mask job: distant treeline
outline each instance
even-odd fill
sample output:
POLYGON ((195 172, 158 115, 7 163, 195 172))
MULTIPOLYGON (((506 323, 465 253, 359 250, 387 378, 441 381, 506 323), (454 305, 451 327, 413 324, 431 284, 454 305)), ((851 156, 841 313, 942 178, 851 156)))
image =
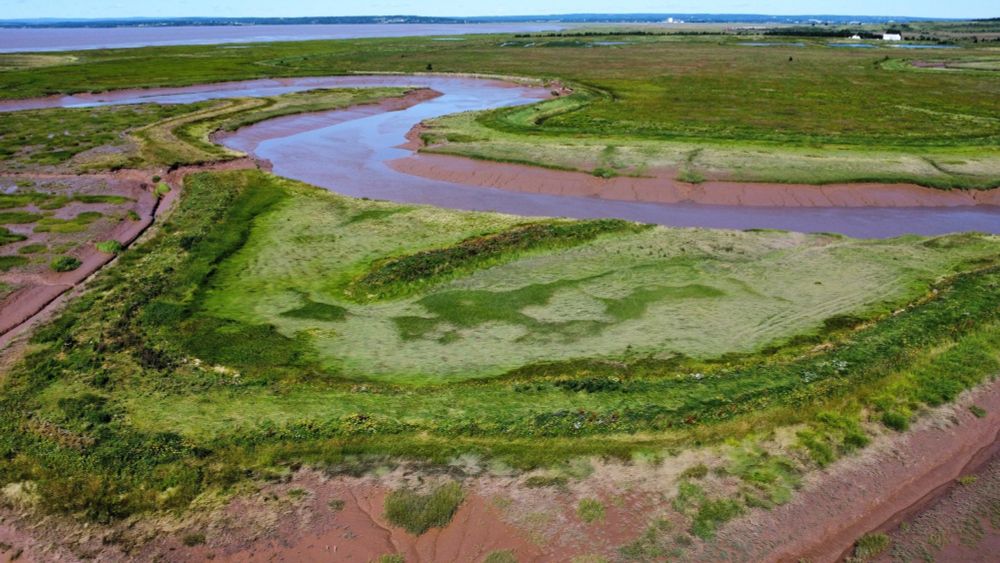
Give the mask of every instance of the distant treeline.
POLYGON ((763 35, 774 36, 813 37, 848 38, 857 35, 863 39, 882 39, 882 33, 862 30, 817 28, 811 27, 795 27, 793 28, 780 28, 770 29, 764 32, 763 35))
POLYGON ((550 38, 573 37, 594 37, 617 36, 657 36, 670 35, 666 32, 655 32, 635 30, 636 31, 613 31, 561 32, 515 34, 514 38, 550 38))
POLYGON ((640 36, 690 36, 713 35, 719 35, 723 32, 715 31, 681 31, 661 32, 639 31, 610 31, 606 32, 594 31, 588 32, 558 32, 527 34, 516 34, 514 38, 563 38, 586 37, 607 37, 612 36, 617 37, 640 36))

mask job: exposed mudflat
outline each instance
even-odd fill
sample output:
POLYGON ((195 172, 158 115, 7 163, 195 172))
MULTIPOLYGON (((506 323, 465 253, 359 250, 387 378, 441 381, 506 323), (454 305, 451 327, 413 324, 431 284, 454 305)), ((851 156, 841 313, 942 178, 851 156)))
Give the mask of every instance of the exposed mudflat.
POLYGON ((475 160, 454 156, 429 153, 422 153, 388 163, 392 168, 403 173, 461 184, 502 189, 528 193, 589 197, 613 200, 647 202, 668 204, 687 203, 710 205, 761 207, 882 207, 949 207, 987 205, 1000 206, 1000 190, 942 190, 907 184, 864 183, 823 185, 708 181, 695 185, 674 180, 675 171, 666 171, 646 177, 616 177, 605 179, 590 174, 514 164, 475 160))

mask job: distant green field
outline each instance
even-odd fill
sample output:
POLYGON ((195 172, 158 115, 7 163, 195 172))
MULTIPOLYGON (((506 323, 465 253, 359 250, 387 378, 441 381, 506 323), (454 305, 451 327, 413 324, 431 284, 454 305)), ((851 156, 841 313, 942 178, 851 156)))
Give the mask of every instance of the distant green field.
POLYGON ((506 110, 479 117, 477 124, 488 128, 454 129, 449 152, 499 160, 511 160, 618 174, 641 174, 651 169, 671 169, 679 178, 820 183, 870 181, 905 181, 946 188, 979 188, 1000 186, 1000 76, 990 72, 913 72, 908 60, 948 61, 963 67, 978 68, 991 52, 968 42, 955 49, 909 51, 884 47, 868 49, 830 48, 824 38, 767 39, 779 46, 752 47, 753 36, 610 36, 621 45, 600 45, 609 37, 537 38, 485 35, 454 42, 412 38, 257 44, 245 49, 227 49, 223 46, 190 46, 77 52, 73 64, 0 71, 0 98, 128 87, 174 85, 273 76, 307 76, 379 71, 424 72, 429 64, 435 72, 489 73, 560 80, 576 88, 574 96, 554 102, 556 107, 506 110), (599 161, 606 147, 617 147, 624 161, 618 168, 599 161))

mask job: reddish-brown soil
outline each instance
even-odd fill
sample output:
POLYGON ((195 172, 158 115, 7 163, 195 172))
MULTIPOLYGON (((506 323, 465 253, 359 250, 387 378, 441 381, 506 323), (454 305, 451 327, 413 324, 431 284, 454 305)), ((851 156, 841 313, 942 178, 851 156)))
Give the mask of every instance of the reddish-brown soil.
POLYGON ((805 487, 790 503, 770 511, 758 511, 722 530, 717 548, 745 560, 794 562, 804 559, 817 563, 839 560, 848 553, 855 541, 866 533, 891 528, 926 506, 953 486, 957 478, 970 472, 974 466, 988 462, 1000 447, 1000 381, 995 381, 963 397, 953 405, 923 419, 918 427, 902 435, 888 435, 878 440, 859 457, 845 459, 826 470, 812 475, 805 487), (986 410, 987 416, 978 419, 967 408, 974 404, 986 410))
MULTIPOLYGON (((478 160, 442 154, 421 153, 388 163, 396 171, 426 178, 468 185, 539 194, 581 196, 615 200, 660 203, 692 203, 714 205, 780 207, 941 207, 983 205, 1000 205, 1000 189, 986 190, 942 190, 907 184, 883 184, 867 183, 818 185, 708 181, 696 185, 675 180, 672 172, 668 171, 649 177, 617 177, 606 179, 580 172, 564 171, 531 166, 478 160)), ((406 146, 412 146, 420 136, 417 131, 406 146)))
POLYGON ((884 562, 904 560, 926 560, 987 563, 996 561, 1000 550, 1000 456, 995 456, 992 461, 979 471, 964 475, 962 482, 952 487, 950 491, 925 509, 889 532, 891 546, 879 560, 884 562))
MULTIPOLYGON (((520 562, 566 561, 579 556, 598 556, 619 560, 619 548, 642 536, 651 520, 668 513, 678 473, 711 452, 687 453, 665 465, 650 466, 597 463, 591 476, 562 487, 527 488, 522 478, 482 474, 460 477, 467 496, 449 525, 416 537, 386 521, 383 505, 388 490, 403 486, 428 486, 448 477, 402 467, 383 477, 329 477, 318 471, 302 470, 283 481, 238 496, 218 508, 183 518, 161 517, 122 523, 114 528, 84 527, 53 519, 39 521, 0 508, 0 551, 0 556, 21 550, 21 561, 98 559, 104 561, 160 560, 167 561, 372 561, 385 554, 401 554, 409 561, 480 561, 491 552, 510 550, 520 562), (598 498, 605 508, 605 519, 587 524, 575 512, 582 498, 598 498), (204 544, 189 546, 183 541, 195 534, 203 536, 204 544)), ((812 474, 790 503, 770 511, 757 509, 721 528, 715 542, 696 541, 681 552, 686 561, 838 561, 861 535, 876 530, 889 530, 939 498, 960 509, 965 505, 951 501, 955 479, 972 471, 971 465, 994 452, 1000 421, 1000 382, 995 381, 963 396, 954 406, 940 408, 921 419, 913 430, 902 434, 887 432, 861 454, 838 461, 828 469, 812 474), (973 417, 967 406, 975 404, 988 411, 984 418, 973 417)), ((937 560, 989 560, 988 550, 997 540, 987 533, 976 546, 946 541, 937 560)), ((675 522, 663 538, 667 542, 685 530, 675 522)), ((997 461, 993 463, 995 482, 983 480, 995 490, 1000 477, 997 461)), ((459 476, 466 470, 453 466, 459 476)))

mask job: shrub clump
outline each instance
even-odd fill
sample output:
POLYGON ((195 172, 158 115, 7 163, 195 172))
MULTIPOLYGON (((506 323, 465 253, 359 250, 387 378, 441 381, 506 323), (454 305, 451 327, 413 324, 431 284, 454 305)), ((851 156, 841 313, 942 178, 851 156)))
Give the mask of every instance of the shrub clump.
POLYGON ((75 257, 69 256, 58 256, 51 261, 50 265, 51 269, 57 272, 66 272, 75 270, 81 266, 81 261, 75 257))
POLYGON ((422 494, 410 489, 402 489, 394 491, 385 498, 385 517, 393 524, 406 530, 415 535, 421 535, 431 528, 446 526, 451 520, 464 498, 464 494, 459 483, 452 481, 439 486, 429 493, 422 494))

